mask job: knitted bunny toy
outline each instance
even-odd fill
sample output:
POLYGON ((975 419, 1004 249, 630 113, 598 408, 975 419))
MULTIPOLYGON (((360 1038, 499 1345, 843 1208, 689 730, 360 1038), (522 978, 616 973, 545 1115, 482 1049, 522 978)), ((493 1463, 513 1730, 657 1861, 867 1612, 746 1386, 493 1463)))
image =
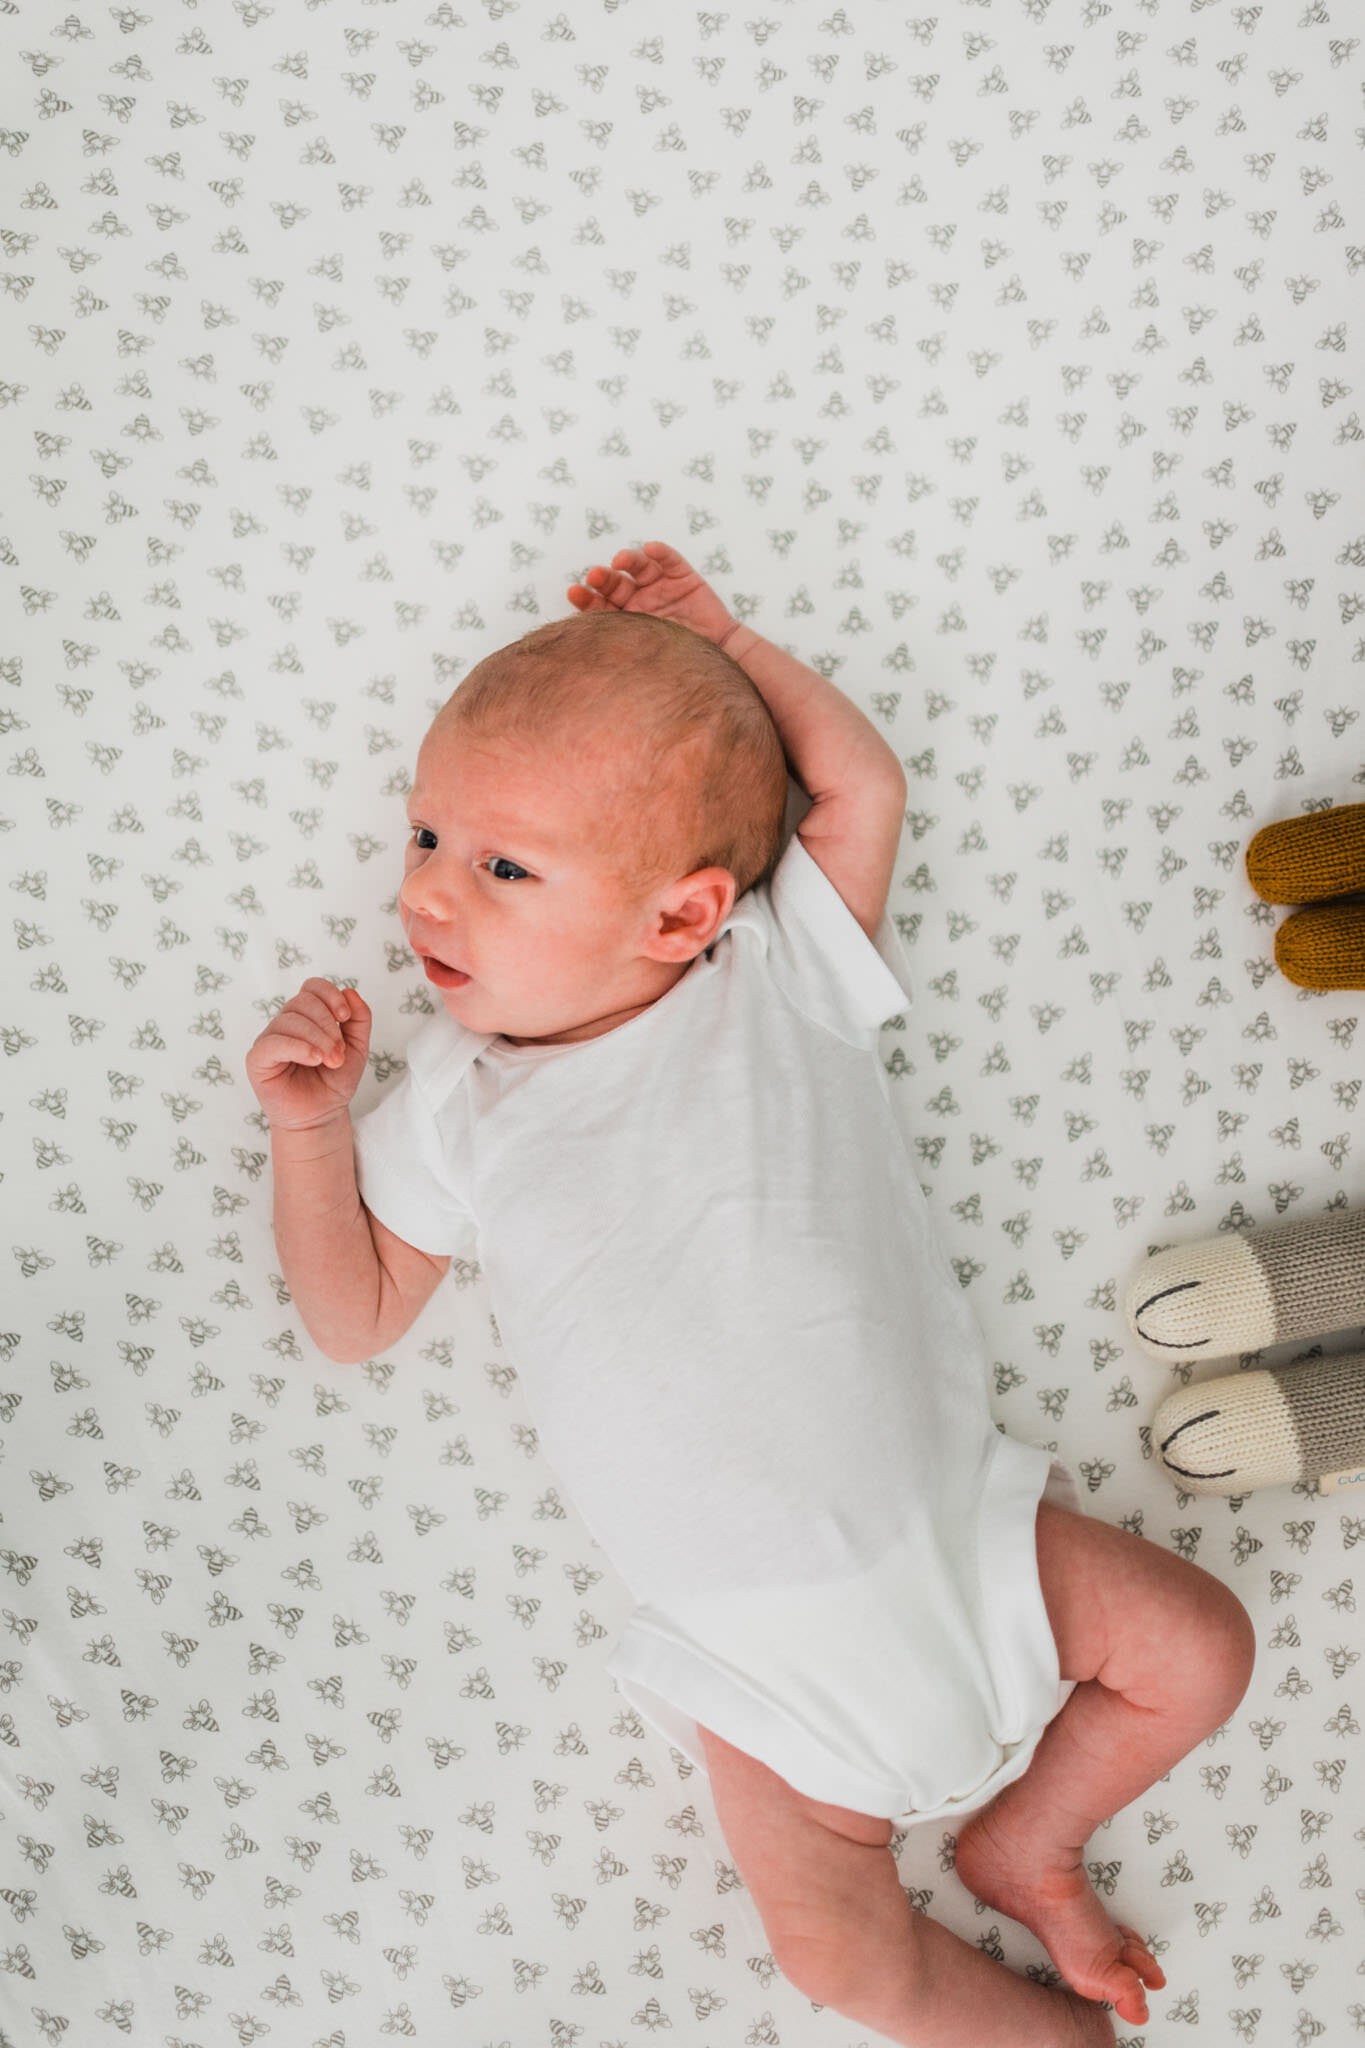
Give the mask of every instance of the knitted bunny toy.
MULTIPOLYGON (((1330 1210, 1319 1216, 1171 1248, 1151 1257, 1131 1280, 1124 1306, 1135 1340, 1150 1355, 1173 1364, 1190 1364, 1365 1324, 1365 1210, 1330 1210)), ((1186 1385, 1161 1403, 1151 1429, 1163 1463, 1177 1484, 1191 1493, 1240 1495, 1260 1487, 1311 1480, 1325 1493, 1365 1479, 1365 1351, 1246 1372, 1186 1385)))
MULTIPOLYGON (((1365 1324, 1365 1212, 1334 1208, 1319 1216, 1162 1251, 1134 1276, 1124 1305, 1135 1339, 1150 1355, 1184 1365, 1365 1324)), ((1152 1433, 1164 1465, 1178 1485, 1192 1493, 1237 1495, 1265 1486, 1315 1480, 1323 1493, 1365 1481, 1365 1351, 1247 1372, 1185 1386, 1160 1404, 1152 1433)), ((1365 803, 1280 820, 1256 833, 1246 852, 1247 876, 1258 895, 1271 904, 1305 904, 1279 926, 1274 944, 1277 966, 1295 985, 1318 990, 1365 988, 1365 803)))

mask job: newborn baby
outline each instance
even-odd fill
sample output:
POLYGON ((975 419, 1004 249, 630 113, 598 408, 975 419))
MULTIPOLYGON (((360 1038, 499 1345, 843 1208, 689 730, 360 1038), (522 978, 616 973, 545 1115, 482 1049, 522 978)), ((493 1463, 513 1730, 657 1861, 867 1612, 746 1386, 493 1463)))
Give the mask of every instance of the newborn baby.
POLYGON ((271 1125, 277 1245, 293 1298, 314 1341, 338 1362, 374 1357, 408 1329, 455 1256, 477 1256, 545 1453, 637 1602, 608 1668, 637 1711, 708 1774, 719 1822, 785 1974, 811 1998, 914 2048, 1060 2048, 1114 2040, 1101 2000, 1138 2026, 1163 1972, 1138 1934, 1109 1920, 1082 1867, 1087 1838, 1227 1718, 1248 1685, 1254 1648, 1245 1610, 1220 1582, 1182 1558, 1084 1515, 1066 1470, 993 1425, 981 1338, 936 1242, 878 1053, 879 1026, 909 1006, 906 955, 885 910, 907 790, 897 758, 847 697, 740 623, 672 547, 651 542, 569 588, 580 617, 540 629, 478 665, 435 718, 419 753, 399 915, 442 1009, 412 1040, 405 1078, 352 1130, 348 1105, 364 1070, 372 1017, 363 997, 312 977, 250 1048, 246 1069, 271 1125), (958 1831, 956 1870, 974 1894, 1037 1932, 1065 1985, 1027 1981, 910 1907, 889 1847, 895 1826, 948 1818, 958 1831), (813 801, 784 847, 789 766, 813 801))

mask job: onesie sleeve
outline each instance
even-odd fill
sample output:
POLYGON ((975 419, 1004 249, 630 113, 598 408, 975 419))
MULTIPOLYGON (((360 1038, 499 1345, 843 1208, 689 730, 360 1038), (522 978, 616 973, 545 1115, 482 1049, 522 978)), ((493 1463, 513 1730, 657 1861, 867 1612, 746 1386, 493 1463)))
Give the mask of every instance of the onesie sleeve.
POLYGON ((365 1206, 388 1228, 415 1248, 440 1257, 473 1258, 476 1248, 478 1223, 459 1193, 454 1141, 455 1121, 450 1113, 449 1095, 433 1082, 450 1077, 451 1061, 437 1061, 432 1073, 431 1048, 420 1033, 410 1046, 407 1071, 372 1110, 354 1122, 353 1133, 357 1186, 365 1206))
POLYGON ((872 1045, 883 1023, 908 1011, 914 998, 905 943, 885 910, 874 939, 870 939, 797 834, 793 834, 767 888, 754 893, 768 898, 759 911, 769 924, 768 939, 770 966, 775 980, 799 1010, 852 1043, 872 1045))

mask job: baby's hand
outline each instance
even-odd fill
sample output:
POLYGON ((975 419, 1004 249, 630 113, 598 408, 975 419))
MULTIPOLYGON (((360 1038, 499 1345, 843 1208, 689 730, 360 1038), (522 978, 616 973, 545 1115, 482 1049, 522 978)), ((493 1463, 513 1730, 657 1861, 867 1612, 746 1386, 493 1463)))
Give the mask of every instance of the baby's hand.
POLYGON ((249 1049, 245 1062, 248 1079, 273 1128, 304 1129, 319 1125, 344 1112, 364 1073, 373 1017, 364 999, 354 990, 344 991, 321 977, 311 977, 265 1028, 249 1049))
POLYGON ((643 613, 672 620, 719 645, 739 624, 703 578, 668 543, 650 542, 637 549, 623 549, 614 556, 610 567, 595 565, 587 571, 583 584, 570 584, 567 593, 568 601, 581 611, 609 609, 643 613))

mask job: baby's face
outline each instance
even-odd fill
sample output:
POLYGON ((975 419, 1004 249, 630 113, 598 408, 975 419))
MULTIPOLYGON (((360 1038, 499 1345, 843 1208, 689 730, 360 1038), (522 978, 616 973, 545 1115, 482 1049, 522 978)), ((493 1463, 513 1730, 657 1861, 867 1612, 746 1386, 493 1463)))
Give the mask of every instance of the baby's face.
POLYGON ((696 954, 681 937, 657 933, 651 936, 649 915, 608 874, 568 781, 548 759, 534 766, 493 742, 466 738, 451 721, 438 718, 423 740, 407 812, 412 827, 398 901, 404 930, 450 1016, 475 1031, 543 1042, 571 1042, 615 1028, 667 991, 696 954))

